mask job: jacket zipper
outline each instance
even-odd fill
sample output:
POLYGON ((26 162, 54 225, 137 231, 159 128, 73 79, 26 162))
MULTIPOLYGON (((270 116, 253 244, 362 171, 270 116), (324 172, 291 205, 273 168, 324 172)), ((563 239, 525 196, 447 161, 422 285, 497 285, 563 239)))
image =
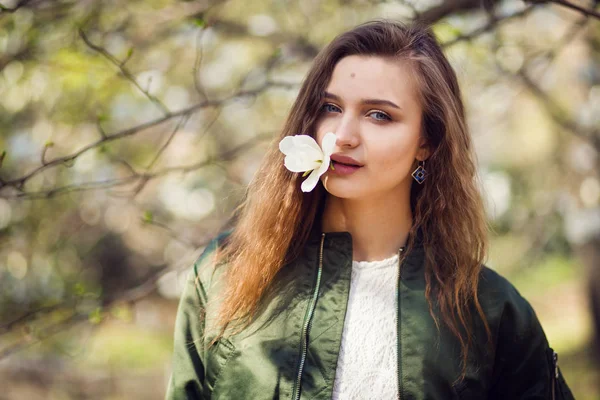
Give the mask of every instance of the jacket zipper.
POLYGON ((398 400, 401 400, 401 395, 400 362, 400 341, 399 326, 399 322, 400 314, 399 316, 400 290, 400 270, 402 262, 402 254, 406 247, 401 247, 398 252, 398 264, 396 282, 396 345, 396 370, 398 390, 398 400))
POLYGON ((312 317, 316 304, 320 287, 323 263, 323 249, 325 237, 325 233, 322 233, 319 255, 319 262, 316 283, 311 302, 305 315, 304 326, 302 332, 301 343, 302 341, 302 348, 301 357, 297 377, 292 395, 292 399, 299 400, 300 396, 301 380, 304 366, 307 354, 308 344, 308 335, 312 322, 312 317))
POLYGON ((554 351, 552 351, 552 358, 553 370, 551 371, 552 377, 552 400, 556 400, 556 382, 559 376, 558 371, 558 354, 554 351))

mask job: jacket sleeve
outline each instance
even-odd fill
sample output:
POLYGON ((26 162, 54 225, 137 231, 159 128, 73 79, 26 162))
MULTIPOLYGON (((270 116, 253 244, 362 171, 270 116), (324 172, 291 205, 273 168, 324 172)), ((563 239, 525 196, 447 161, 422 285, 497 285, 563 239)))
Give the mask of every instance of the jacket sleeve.
POLYGON ((204 360, 204 314, 206 302, 206 293, 199 276, 199 270, 207 262, 216 246, 216 241, 213 241, 204 251, 189 273, 179 303, 176 319, 174 337, 174 349, 172 361, 172 372, 170 377, 166 395, 166 400, 180 400, 203 399, 203 394, 205 369, 204 360))
POLYGON ((541 325, 531 305, 511 286, 510 300, 505 303, 500 322, 499 328, 493 377, 494 384, 490 392, 490 399, 509 399, 520 400, 549 399, 554 400, 573 399, 573 396, 560 371, 541 325))

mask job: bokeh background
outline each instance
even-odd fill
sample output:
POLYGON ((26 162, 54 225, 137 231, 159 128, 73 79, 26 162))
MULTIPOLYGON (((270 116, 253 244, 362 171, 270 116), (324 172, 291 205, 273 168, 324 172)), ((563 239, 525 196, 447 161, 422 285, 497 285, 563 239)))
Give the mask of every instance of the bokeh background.
POLYGON ((259 0, 130 0, 0 0, 0 349, 0 399, 163 399, 170 370, 174 320, 183 278, 206 242, 222 228, 241 198, 267 146, 280 127, 315 54, 338 33, 370 19, 420 20, 431 24, 459 77, 477 154, 490 223, 491 250, 487 264, 509 278, 534 307, 558 356, 560 366, 577 399, 600 399, 594 309, 600 289, 600 18, 598 2, 575 1, 259 0))

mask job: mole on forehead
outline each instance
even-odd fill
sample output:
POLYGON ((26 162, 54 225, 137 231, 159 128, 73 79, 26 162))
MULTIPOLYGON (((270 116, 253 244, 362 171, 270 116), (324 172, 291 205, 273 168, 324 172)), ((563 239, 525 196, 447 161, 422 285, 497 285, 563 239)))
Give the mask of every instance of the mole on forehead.
POLYGON ((354 78, 355 77, 355 73, 351 73, 350 77, 351 75, 351 78, 354 78))

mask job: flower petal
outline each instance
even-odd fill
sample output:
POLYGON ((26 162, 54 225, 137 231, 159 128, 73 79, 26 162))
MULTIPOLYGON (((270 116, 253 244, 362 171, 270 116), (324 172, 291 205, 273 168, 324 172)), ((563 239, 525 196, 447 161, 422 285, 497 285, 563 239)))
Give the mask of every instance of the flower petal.
POLYGON ((330 157, 328 156, 327 155, 321 164, 317 169, 317 174, 318 172, 319 177, 325 173, 326 173, 329 167, 330 163, 330 157))
POLYGON ((313 170, 309 176, 306 180, 302 182, 301 186, 301 190, 304 192, 309 192, 313 190, 319 181, 320 175, 318 171, 319 170, 313 170))
POLYGON ((282 139, 279 144, 279 148, 286 156, 284 162, 285 167, 292 172, 302 172, 314 170, 321 166, 321 163, 324 155, 321 149, 313 138, 307 135, 297 135, 295 136, 288 136, 282 139))
POLYGON ((330 156, 332 154, 334 147, 335 149, 336 139, 337 139, 335 133, 331 132, 327 132, 323 138, 322 143, 322 151, 324 155, 330 156))
POLYGON ((326 156, 324 160, 318 168, 312 171, 308 178, 302 183, 301 188, 303 192, 309 192, 313 190, 322 175, 327 172, 330 162, 330 157, 326 156))
POLYGON ((288 136, 282 139, 279 144, 279 150, 287 156, 294 154, 303 154, 307 158, 311 159, 311 161, 321 160, 323 153, 321 149, 313 138, 307 135, 298 135, 294 136, 288 136))
POLYGON ((293 136, 286 136, 280 141, 279 146, 279 150, 286 155, 293 151, 294 147, 294 141, 293 136))
POLYGON ((318 154, 322 154, 322 151, 315 139, 308 135, 294 135, 296 136, 292 136, 294 143, 295 146, 298 147, 302 146, 302 147, 306 146, 315 150, 318 154))
POLYGON ((284 164, 287 169, 292 172, 303 172, 316 169, 321 166, 321 162, 319 161, 312 160, 293 154, 285 157, 284 164))

